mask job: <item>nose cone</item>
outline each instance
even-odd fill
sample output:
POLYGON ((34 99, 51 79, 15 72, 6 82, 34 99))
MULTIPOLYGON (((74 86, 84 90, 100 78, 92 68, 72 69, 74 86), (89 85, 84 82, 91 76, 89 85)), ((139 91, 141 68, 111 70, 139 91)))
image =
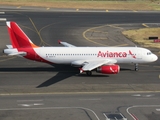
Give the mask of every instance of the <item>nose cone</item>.
POLYGON ((157 55, 153 54, 152 59, 153 62, 157 60, 158 59, 157 55))

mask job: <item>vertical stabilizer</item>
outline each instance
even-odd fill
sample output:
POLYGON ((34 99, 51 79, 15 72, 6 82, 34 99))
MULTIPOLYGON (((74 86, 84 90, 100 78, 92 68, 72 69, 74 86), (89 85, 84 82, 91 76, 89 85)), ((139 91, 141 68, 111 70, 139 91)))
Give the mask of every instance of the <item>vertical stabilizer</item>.
POLYGON ((28 37, 16 23, 14 22, 8 21, 10 22, 6 22, 8 29, 8 33, 9 31, 10 38, 13 48, 30 48, 30 47, 34 48, 39 47, 32 43, 32 42, 28 37))

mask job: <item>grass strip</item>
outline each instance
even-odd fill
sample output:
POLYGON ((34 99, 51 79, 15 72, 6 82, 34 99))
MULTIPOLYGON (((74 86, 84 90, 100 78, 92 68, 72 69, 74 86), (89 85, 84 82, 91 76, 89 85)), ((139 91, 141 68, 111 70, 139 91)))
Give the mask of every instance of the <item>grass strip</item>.
POLYGON ((1 5, 7 5, 24 6, 30 6, 45 7, 62 8, 73 8, 93 9, 99 9, 116 10, 160 10, 160 4, 159 6, 160 1, 159 0, 154 2, 152 2, 149 0, 144 1, 140 0, 132 0, 122 1, 118 1, 112 0, 114 1, 98 0, 64 0, 0 0, 1 5))

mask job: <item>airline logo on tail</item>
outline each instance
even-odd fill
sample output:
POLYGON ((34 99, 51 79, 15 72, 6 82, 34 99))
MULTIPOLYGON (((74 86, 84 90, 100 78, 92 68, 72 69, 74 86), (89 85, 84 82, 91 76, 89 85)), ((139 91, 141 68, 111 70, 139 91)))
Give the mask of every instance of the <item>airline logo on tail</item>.
POLYGON ((12 46, 9 46, 9 49, 4 50, 4 54, 6 50, 7 55, 9 52, 9 55, 19 55, 31 60, 36 60, 36 61, 49 63, 51 64, 50 62, 44 59, 38 55, 34 49, 39 47, 34 44, 22 30, 15 22, 7 22, 8 30, 10 38, 10 40, 12 44, 12 46))
POLYGON ((32 43, 32 42, 27 36, 15 22, 7 22, 8 29, 10 36, 10 38, 13 48, 18 48, 16 49, 23 48, 32 48, 30 47, 35 48, 39 47, 32 43))

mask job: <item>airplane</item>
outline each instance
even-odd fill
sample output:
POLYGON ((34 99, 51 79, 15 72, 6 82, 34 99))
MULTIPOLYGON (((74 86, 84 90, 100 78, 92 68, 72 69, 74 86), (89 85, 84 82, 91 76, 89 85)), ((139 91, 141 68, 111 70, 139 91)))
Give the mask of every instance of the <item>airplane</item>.
POLYGON ((138 71, 138 64, 141 63, 148 63, 156 61, 159 58, 149 50, 145 48, 139 47, 77 47, 71 44, 59 40, 58 42, 64 46, 65 47, 40 47, 34 44, 18 25, 16 22, 11 21, 7 21, 6 24, 7 25, 11 43, 13 45, 6 45, 8 49, 5 49, 2 51, 10 56, 18 56, 23 57, 30 60, 47 63, 52 65, 55 64, 68 64, 72 66, 79 67, 80 71, 80 73, 86 72, 87 75, 92 75, 92 71, 95 70, 99 73, 108 74, 115 74, 119 73, 120 69, 119 63, 131 63, 135 64, 135 71, 138 71))

